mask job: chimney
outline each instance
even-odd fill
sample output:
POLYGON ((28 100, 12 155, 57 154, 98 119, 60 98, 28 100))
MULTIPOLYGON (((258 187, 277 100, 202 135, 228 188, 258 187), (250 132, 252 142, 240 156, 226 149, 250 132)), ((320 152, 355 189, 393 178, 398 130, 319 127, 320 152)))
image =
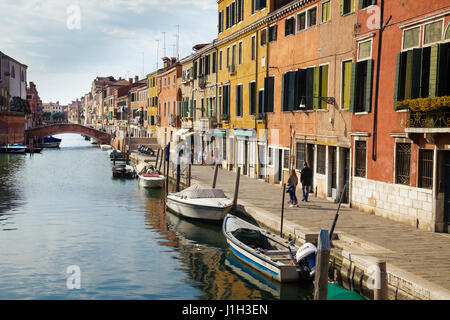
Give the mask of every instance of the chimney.
POLYGON ((135 77, 135 82, 136 84, 139 80, 139 76, 137 74, 135 77))
POLYGON ((129 78, 129 83, 132 84, 133 83, 133 79, 131 78, 129 78))

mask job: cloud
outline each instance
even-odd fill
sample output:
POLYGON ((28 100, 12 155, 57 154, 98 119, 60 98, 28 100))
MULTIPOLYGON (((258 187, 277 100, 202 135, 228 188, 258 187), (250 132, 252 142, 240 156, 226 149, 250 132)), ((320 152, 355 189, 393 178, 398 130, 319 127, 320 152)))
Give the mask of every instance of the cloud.
MULTIPOLYGON (((1 0, 0 5, 0 12, 8 12, 0 21, 0 51, 5 53, 28 65, 28 80, 35 82, 43 101, 58 100, 67 103, 81 96, 89 90, 91 81, 98 75, 133 76, 137 74, 142 75, 142 53, 144 53, 144 74, 156 70, 156 58, 161 58, 163 54, 163 32, 165 32, 166 55, 174 55, 174 46, 176 42, 177 24, 180 32, 179 45, 180 58, 190 54, 195 43, 211 42, 216 36, 217 14, 216 10, 217 4, 215 0, 95 0, 1 0), (74 5, 78 6, 80 14, 80 29, 67 29, 68 12, 67 8, 74 5), (157 50, 157 40, 159 40, 159 50, 157 50)), ((163 65, 160 59, 159 66, 163 65)))

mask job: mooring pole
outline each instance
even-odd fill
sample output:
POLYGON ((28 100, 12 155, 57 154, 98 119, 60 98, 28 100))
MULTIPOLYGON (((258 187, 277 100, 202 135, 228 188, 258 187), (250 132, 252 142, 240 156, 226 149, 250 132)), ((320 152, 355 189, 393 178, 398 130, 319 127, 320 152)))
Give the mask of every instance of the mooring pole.
POLYGON ((158 150, 156 159, 155 164, 155 171, 157 168, 158 162, 160 154, 160 147, 158 150))
POLYGON ((386 263, 385 261, 377 260, 376 263, 376 270, 377 274, 375 275, 374 292, 374 300, 388 300, 388 282, 386 268, 386 263))
POLYGON ((314 287, 315 285, 314 294, 314 300, 327 300, 328 286, 328 271, 329 267, 330 245, 329 235, 327 229, 321 229, 318 238, 318 243, 316 257, 316 265, 315 278, 314 287))
POLYGON ((281 224, 280 233, 280 237, 283 237, 283 228, 284 212, 285 200, 286 184, 283 184, 282 204, 281 211, 281 224))
POLYGON ((178 153, 177 162, 176 183, 176 191, 179 192, 180 190, 180 178, 181 174, 180 159, 182 152, 182 150, 181 149, 178 153))
POLYGON ((189 163, 188 168, 188 184, 189 188, 191 185, 191 181, 192 169, 192 165, 193 164, 189 163))
POLYGON ((233 205, 233 209, 236 209, 237 205, 238 196, 239 190, 240 176, 240 172, 241 168, 239 166, 237 169, 237 173, 235 186, 234 195, 233 205))
POLYGON ((170 164, 170 141, 167 146, 167 152, 166 156, 167 164, 167 168, 166 191, 166 195, 168 195, 169 186, 169 182, 170 164))
POLYGON ((217 180, 218 170, 219 166, 217 163, 215 166, 214 176, 213 180, 212 189, 215 189, 217 180))

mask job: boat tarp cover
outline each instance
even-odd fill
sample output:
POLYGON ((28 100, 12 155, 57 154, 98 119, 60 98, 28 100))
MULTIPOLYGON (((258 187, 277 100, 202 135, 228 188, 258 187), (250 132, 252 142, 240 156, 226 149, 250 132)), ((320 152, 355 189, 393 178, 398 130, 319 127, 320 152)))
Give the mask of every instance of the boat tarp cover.
POLYGON ((210 198, 226 198, 225 194, 224 194, 223 190, 217 189, 202 189, 200 185, 195 184, 185 189, 184 190, 177 193, 174 193, 174 195, 183 198, 191 199, 210 198))
POLYGON ((237 229, 231 232, 235 238, 242 242, 248 246, 256 248, 269 249, 273 249, 273 246, 271 246, 267 239, 260 231, 252 229, 242 228, 237 229))

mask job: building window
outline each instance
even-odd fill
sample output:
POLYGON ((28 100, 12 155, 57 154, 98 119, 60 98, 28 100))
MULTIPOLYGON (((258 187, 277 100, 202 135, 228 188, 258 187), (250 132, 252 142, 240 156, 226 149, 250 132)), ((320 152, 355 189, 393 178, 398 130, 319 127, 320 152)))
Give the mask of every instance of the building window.
POLYGON ((376 4, 376 0, 359 0, 359 9, 363 9, 372 5, 375 5, 376 4))
POLYGON ((403 31, 403 48, 404 50, 412 48, 415 48, 420 46, 420 26, 409 29, 403 31))
POLYGON ((421 188, 426 188, 431 189, 433 185, 433 155, 434 151, 432 150, 426 150, 423 149, 419 150, 419 168, 418 187, 421 188))
POLYGON ((242 42, 239 42, 238 47, 238 61, 239 65, 241 65, 243 61, 242 60, 242 42))
POLYGON ((277 40, 277 25, 273 25, 269 27, 268 41, 271 42, 273 42, 277 40))
POLYGON ((251 59, 253 62, 256 58, 256 36, 252 36, 251 41, 251 59))
POLYGON ((411 143, 397 143, 396 146, 396 183, 399 184, 410 185, 410 169, 411 147, 411 143))
POLYGON ((289 170, 290 166, 290 150, 283 149, 283 169, 288 170, 289 170))
POLYGON ((327 1, 322 3, 322 23, 326 22, 330 20, 330 9, 331 9, 330 5, 330 1, 327 1))
POLYGON ((351 64, 352 65, 351 86, 350 91, 350 112, 370 112, 371 108, 372 95, 372 82, 373 60, 367 60, 351 64))
POLYGON ((295 22, 295 17, 291 17, 285 20, 285 36, 288 36, 294 34, 295 22))
POLYGON ((219 12, 218 21, 218 33, 221 33, 223 30, 223 10, 219 12))
POLYGON ((342 63, 342 75, 341 96, 341 103, 342 109, 348 109, 350 105, 350 93, 351 75, 352 61, 346 61, 342 63))
POLYGON ((297 31, 300 31, 306 29, 306 12, 303 12, 297 15, 297 31))
POLYGON ((230 49, 231 48, 227 47, 226 62, 227 68, 229 68, 230 64, 230 49))
POLYGON ((268 166, 273 166, 273 148, 271 147, 269 147, 268 156, 268 166))
POLYGON ((367 40, 369 41, 360 42, 358 45, 358 61, 359 61, 372 58, 371 57, 372 51, 372 40, 367 40))
POLYGON ((320 174, 325 174, 326 172, 326 146, 324 145, 317 145, 317 173, 320 174))
POLYGON ((250 115, 255 115, 256 113, 256 83, 254 82, 250 82, 249 85, 249 107, 250 115))
POLYGON ((253 4, 253 8, 252 12, 253 14, 256 10, 260 10, 266 8, 266 0, 252 0, 253 4))
POLYGON ((355 171, 354 175, 358 177, 366 177, 366 141, 355 141, 355 171))
POLYGON ((267 41, 267 29, 262 29, 260 32, 260 45, 262 46, 266 45, 267 41))
POLYGON ((266 77, 264 80, 264 90, 263 113, 273 112, 274 110, 274 90, 275 86, 274 85, 275 83, 274 76, 269 76, 271 77, 266 77))
POLYGON ((424 25, 424 34, 423 45, 426 45, 434 43, 441 41, 442 37, 443 20, 442 20, 430 23, 424 25))
POLYGON ((296 169, 301 170, 306 159, 305 154, 305 143, 297 143, 296 146, 296 169))
POLYGON ((242 115, 242 84, 236 86, 236 115, 237 117, 241 117, 242 115))
POLYGON ((222 69, 222 65, 223 53, 221 50, 219 53, 219 68, 220 72, 222 69))
POLYGON ((317 21, 317 8, 314 8, 307 11, 308 20, 307 23, 308 28, 316 25, 317 21))
POLYGON ((217 53, 215 52, 213 52, 212 57, 212 73, 216 73, 217 63, 217 53))
POLYGON ((356 0, 340 0, 340 14, 343 15, 353 12, 354 12, 354 1, 356 0))

